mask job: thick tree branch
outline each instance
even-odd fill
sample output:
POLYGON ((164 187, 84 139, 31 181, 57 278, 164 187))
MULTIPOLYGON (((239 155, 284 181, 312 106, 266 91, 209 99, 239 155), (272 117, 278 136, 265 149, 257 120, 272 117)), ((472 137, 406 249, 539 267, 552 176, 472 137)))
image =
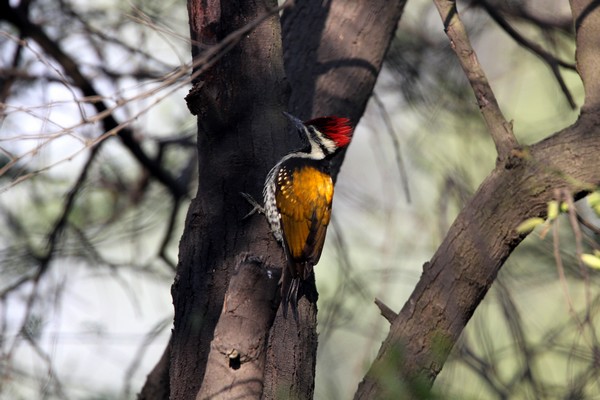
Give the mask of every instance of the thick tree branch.
POLYGON ((506 120, 501 111, 486 76, 470 43, 465 27, 459 17, 455 0, 433 0, 442 19, 446 33, 469 82, 472 88, 489 133, 496 147, 499 162, 508 158, 512 150, 518 146, 517 140, 512 130, 512 125, 506 120))
MULTIPOLYGON (((417 391, 430 386, 443 366, 450 351, 476 308, 487 292, 504 262, 525 236, 516 232, 515 228, 527 218, 545 216, 548 202, 554 199, 557 189, 566 189, 578 198, 600 183, 600 170, 598 166, 598 155, 600 151, 600 111, 597 107, 598 92, 587 90, 596 88, 597 82, 589 82, 586 91, 586 107, 575 124, 526 149, 515 153, 493 170, 458 216, 430 263, 426 264, 421 278, 410 298, 394 321, 376 359, 356 393, 355 399, 383 398, 390 394, 384 383, 391 378, 405 382, 408 393, 416 395, 417 391)), ((596 23, 586 28, 580 24, 577 37, 578 67, 584 80, 595 80, 600 29, 596 23)), ((596 21, 600 12, 587 13, 598 1, 577 5, 574 15, 579 22, 582 18, 596 21)))
POLYGON ((519 157, 514 157, 497 166, 483 183, 456 219, 439 248, 426 268, 412 295, 392 325, 390 332, 369 372, 361 384, 355 398, 364 399, 385 397, 385 388, 381 383, 384 372, 396 368, 396 379, 430 385, 441 369, 449 353, 472 314, 487 292, 504 262, 524 237, 514 229, 527 218, 544 216, 548 202, 554 198, 555 188, 567 188, 579 196, 593 186, 600 184, 600 174, 597 155, 600 150, 600 115, 587 113, 582 115, 576 124, 529 148, 519 157))
POLYGON ((360 119, 371 96, 374 85, 406 4, 406 0, 358 2, 309 0, 300 2, 282 15, 282 30, 286 71, 292 90, 289 109, 294 114, 304 119, 313 116, 335 114, 349 117, 356 125, 360 119))

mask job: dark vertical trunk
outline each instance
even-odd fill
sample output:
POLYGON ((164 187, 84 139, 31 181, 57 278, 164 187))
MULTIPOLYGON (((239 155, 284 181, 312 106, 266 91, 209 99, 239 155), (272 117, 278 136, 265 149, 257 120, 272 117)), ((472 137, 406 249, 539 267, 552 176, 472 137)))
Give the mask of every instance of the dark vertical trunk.
MULTIPOLYGON (((335 114, 350 117, 356 124, 363 113, 404 6, 403 1, 390 4, 386 1, 348 3, 344 1, 324 2, 314 0, 299 3, 284 12, 287 82, 284 77, 279 18, 275 12, 227 51, 215 65, 197 79, 187 99, 190 110, 198 116, 199 190, 189 209, 181 242, 177 276, 172 288, 175 310, 175 321, 171 344, 169 369, 171 399, 195 399, 208 369, 231 374, 236 370, 224 364, 207 366, 211 351, 237 355, 218 345, 225 334, 214 329, 230 308, 223 300, 246 292, 229 282, 241 253, 250 254, 264 268, 269 264, 280 267, 284 264, 283 253, 270 233, 265 219, 260 216, 241 219, 251 208, 238 193, 246 192, 259 199, 265 177, 268 171, 282 155, 298 146, 298 138, 288 134, 286 122, 281 113, 288 107, 300 117, 335 114), (290 81, 293 99, 288 101, 290 81)), ((311 398, 313 394, 317 345, 316 322, 316 292, 313 281, 305 285, 305 297, 300 300, 300 325, 278 313, 269 335, 264 371, 263 398, 272 399, 287 395, 299 398, 311 398)), ((275 3, 262 1, 204 2, 189 0, 188 4, 193 56, 201 57, 235 30, 247 26, 274 7, 275 3)), ((270 312, 265 302, 256 301, 257 312, 270 312)), ((229 376, 220 383, 226 388, 229 382, 238 382, 229 376)), ((149 378, 163 376, 156 369, 149 378)), ((212 379, 224 374, 208 372, 212 379)), ((260 386, 247 385, 250 392, 260 386)), ((227 398, 231 391, 218 395, 227 398)), ((200 392, 199 397, 208 396, 207 392, 200 392)), ((338 160, 336 174, 343 157, 338 160)), ((254 320, 266 321, 268 316, 254 320)))
MULTIPOLYGON (((291 144, 286 132, 286 122, 282 113, 287 102, 282 61, 279 18, 276 12, 249 33, 240 36, 239 42, 221 57, 213 67, 197 79, 187 99, 189 107, 198 115, 199 184, 197 196, 191 204, 180 245, 180 253, 176 279, 172 289, 175 311, 175 317, 171 348, 170 386, 172 399, 194 399, 203 379, 215 328, 222 310, 224 297, 234 267, 241 253, 249 252, 262 255, 268 261, 280 266, 283 254, 271 235, 264 218, 253 217, 243 221, 244 216, 251 208, 239 192, 247 192, 259 199, 264 179, 269 169, 291 144)), ((228 35, 267 13, 276 5, 274 1, 252 1, 202 2, 188 1, 193 54, 202 58, 206 46, 217 45, 228 35)))

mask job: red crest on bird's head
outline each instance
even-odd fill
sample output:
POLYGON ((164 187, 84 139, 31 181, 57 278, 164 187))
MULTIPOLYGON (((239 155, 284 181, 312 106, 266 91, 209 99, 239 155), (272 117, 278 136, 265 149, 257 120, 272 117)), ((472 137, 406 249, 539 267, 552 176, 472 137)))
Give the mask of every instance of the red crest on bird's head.
POLYGON ((320 132, 335 142, 338 147, 341 148, 347 146, 351 141, 353 130, 349 119, 344 117, 330 116, 320 117, 304 122, 306 126, 312 125, 320 132))

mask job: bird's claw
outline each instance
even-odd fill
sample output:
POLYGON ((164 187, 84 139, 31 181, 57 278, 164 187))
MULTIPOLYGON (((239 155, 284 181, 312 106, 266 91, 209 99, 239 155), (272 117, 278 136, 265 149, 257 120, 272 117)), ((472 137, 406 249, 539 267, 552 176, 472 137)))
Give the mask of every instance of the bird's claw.
POLYGON ((240 191, 240 195, 246 199, 253 207, 253 209, 241 219, 246 219, 254 214, 258 212, 259 213, 264 214, 264 208, 250 195, 246 193, 240 191))

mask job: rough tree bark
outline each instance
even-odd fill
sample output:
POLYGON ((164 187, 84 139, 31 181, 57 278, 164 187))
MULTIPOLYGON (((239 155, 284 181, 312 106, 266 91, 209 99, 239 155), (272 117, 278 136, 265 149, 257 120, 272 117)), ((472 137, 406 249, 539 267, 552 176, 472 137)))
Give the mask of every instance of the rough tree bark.
MULTIPOLYGON (((226 338, 227 345, 223 346, 223 335, 214 328, 226 318, 237 318, 229 305, 237 302, 241 293, 249 293, 230 281, 239 254, 246 253, 263 268, 268 264, 283 266, 283 254, 274 241, 263 218, 241 219, 250 208, 238 193, 244 191, 259 199, 266 173, 278 158, 298 145, 298 139, 289 135, 281 111, 287 109, 287 94, 291 93, 290 110, 301 117, 331 114, 348 115, 356 124, 363 112, 403 9, 404 1, 390 3, 381 0, 372 2, 310 1, 299 3, 284 12, 287 83, 284 79, 278 17, 275 13, 228 50, 216 64, 196 82, 187 99, 189 108, 198 115, 199 186, 198 193, 189 210, 181 243, 177 277, 172 289, 175 308, 175 323, 170 345, 170 362, 159 363, 149 378, 140 397, 147 399, 157 398, 147 388, 153 387, 149 381, 169 376, 171 399, 186 399, 219 396, 235 387, 236 393, 257 397, 262 385, 264 398, 296 397, 309 399, 313 394, 316 353, 316 292, 314 285, 307 287, 307 295, 300 303, 300 326, 278 314, 269 336, 264 378, 257 372, 261 361, 240 352, 252 339, 248 336, 252 329, 238 329, 238 335, 226 338), (247 369, 217 363, 220 354, 238 362, 259 363, 247 369)), ((190 0, 188 4, 193 56, 201 55, 208 46, 216 46, 236 30, 269 12, 276 3, 263 1, 205 2, 190 0)), ((248 314, 261 328, 252 333, 263 340, 265 321, 272 321, 270 303, 257 301, 258 307, 248 314)))
MULTIPOLYGON (((248 192, 260 199, 261 184, 269 169, 290 146, 291 141, 286 133, 286 122, 282 112, 287 101, 280 37, 280 26, 277 14, 273 13, 252 31, 239 37, 239 42, 228 50, 214 66, 196 80, 187 98, 188 106, 198 117, 199 186, 197 195, 190 206, 180 247, 177 275, 172 289, 175 311, 174 327, 171 342, 170 399, 195 399, 205 373, 216 324, 219 320, 230 278, 242 253, 265 255, 264 262, 282 265, 283 253, 273 240, 264 218, 242 219, 250 208, 239 192, 248 192)), ((190 1, 188 5, 193 56, 201 55, 206 49, 217 45, 234 32, 270 12, 276 3, 261 1, 238 1, 212 2, 190 1)))
MULTIPOLYGON (((558 190, 568 190, 576 199, 600 183, 600 122, 598 81, 600 54, 597 45, 600 40, 598 1, 571 1, 577 32, 577 66, 583 81, 586 95, 580 116, 574 124, 529 147, 513 149, 512 156, 499 162, 458 216, 431 261, 423 265, 423 274, 413 293, 393 322, 390 331, 369 371, 359 386, 355 399, 388 398, 391 389, 385 382, 406 382, 405 388, 418 398, 420 390, 428 390, 444 364, 449 353, 472 314, 487 292, 504 262, 525 236, 516 232, 515 228, 526 219, 545 215, 547 203, 555 198, 558 190)), ((441 0, 437 3, 454 3, 446 0, 441 0)))

